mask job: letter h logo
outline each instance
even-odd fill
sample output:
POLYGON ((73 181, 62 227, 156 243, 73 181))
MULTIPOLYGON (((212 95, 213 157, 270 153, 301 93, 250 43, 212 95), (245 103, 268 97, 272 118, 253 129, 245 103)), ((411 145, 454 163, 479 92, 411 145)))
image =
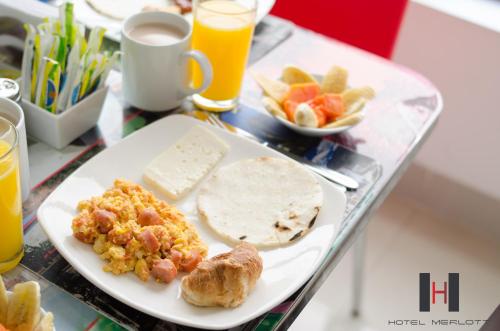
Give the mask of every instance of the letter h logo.
POLYGON ((430 312, 430 304, 436 304, 438 295, 441 296, 444 304, 448 304, 448 311, 453 312, 459 312, 459 273, 448 273, 448 282, 444 281, 442 287, 437 287, 435 281, 432 281, 432 290, 431 285, 430 273, 420 273, 420 312, 430 312), (431 294, 432 296, 432 302, 431 299, 431 294))

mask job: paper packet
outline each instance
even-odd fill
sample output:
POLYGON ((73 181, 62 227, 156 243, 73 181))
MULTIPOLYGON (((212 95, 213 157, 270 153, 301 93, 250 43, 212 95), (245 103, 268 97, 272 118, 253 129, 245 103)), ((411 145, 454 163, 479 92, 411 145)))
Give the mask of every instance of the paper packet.
POLYGON ((80 40, 77 38, 71 49, 67 58, 66 67, 66 71, 63 75, 64 78, 61 81, 60 92, 57 103, 56 113, 60 113, 67 109, 68 100, 70 95, 71 88, 76 76, 80 63, 80 40))
POLYGON ((29 99, 31 96, 31 78, 33 61, 34 51, 34 39, 36 32, 36 30, 34 26, 30 24, 24 24, 24 28, 26 31, 26 36, 23 54, 21 71, 22 83, 21 89, 22 91, 22 95, 27 97, 29 99))
POLYGON ((71 50, 75 41, 76 35, 75 22, 73 14, 73 9, 74 5, 70 2, 64 2, 59 8, 59 17, 61 24, 61 30, 62 34, 66 37, 68 45, 71 50))
POLYGON ((61 68, 60 64, 56 61, 52 59, 47 57, 43 57, 41 64, 41 73, 38 86, 37 87, 36 104, 40 107, 49 111, 49 112, 56 113, 57 97, 58 99, 61 72, 61 68))
POLYGON ((111 57, 108 52, 105 53, 101 64, 99 70, 96 70, 95 75, 92 80, 91 87, 88 92, 89 94, 103 87, 111 70, 117 62, 118 58, 122 53, 116 50, 111 57))
POLYGON ((22 87, 26 98, 43 108, 54 113, 60 113, 69 108, 99 88, 103 86, 110 70, 116 62, 118 57, 118 53, 111 55, 108 51, 103 54, 99 53, 103 40, 105 29, 100 27, 95 27, 90 31, 88 42, 85 38, 85 29, 83 25, 76 22, 73 12, 75 6, 69 2, 65 2, 59 8, 59 18, 45 18, 43 22, 35 27, 26 25, 27 35, 23 60, 23 75, 24 81, 22 87))
POLYGON ((68 93, 66 107, 63 109, 68 109, 78 102, 79 100, 80 91, 81 87, 81 83, 85 68, 85 60, 82 58, 79 63, 73 78, 72 81, 68 81, 68 89, 69 89, 68 93))
POLYGON ((96 27, 92 28, 89 35, 88 44, 88 50, 87 50, 90 54, 94 54, 98 53, 101 47, 104 35, 106 29, 105 29, 101 27, 96 27))
POLYGON ((31 101, 34 102, 36 101, 36 91, 35 86, 37 89, 39 85, 38 83, 41 72, 41 68, 42 58, 49 56, 53 47, 54 39, 55 39, 53 35, 36 33, 34 37, 34 52, 31 77, 31 101))
POLYGON ((62 30, 61 23, 57 18, 45 18, 42 23, 38 24, 37 27, 38 31, 42 33, 49 34, 61 34, 62 30))

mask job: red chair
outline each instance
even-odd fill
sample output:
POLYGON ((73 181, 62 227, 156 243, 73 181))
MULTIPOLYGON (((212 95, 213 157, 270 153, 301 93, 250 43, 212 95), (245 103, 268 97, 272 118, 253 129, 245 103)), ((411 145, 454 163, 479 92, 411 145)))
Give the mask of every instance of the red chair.
POLYGON ((358 47, 387 58, 391 57, 395 42, 408 0, 342 0, 278 0, 270 13, 289 20, 298 25, 358 47))

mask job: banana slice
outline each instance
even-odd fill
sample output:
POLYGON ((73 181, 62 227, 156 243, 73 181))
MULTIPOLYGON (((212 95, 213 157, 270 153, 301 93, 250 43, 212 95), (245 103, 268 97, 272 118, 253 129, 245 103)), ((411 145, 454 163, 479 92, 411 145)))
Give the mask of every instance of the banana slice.
POLYGON ((7 313, 8 307, 8 299, 7 292, 2 278, 0 275, 0 324, 5 324, 6 322, 7 313))
POLYGON ((303 83, 317 82, 316 80, 312 75, 298 67, 294 66, 286 66, 283 70, 281 80, 285 83, 286 83, 290 85, 292 84, 303 83))
POLYGON ((306 127, 317 128, 318 126, 318 120, 314 111, 311 106, 306 103, 302 103, 297 106, 294 116, 294 122, 300 126, 306 127))
POLYGON ((38 323, 40 319, 40 288, 38 283, 33 281, 22 283, 20 283, 15 286, 9 301, 6 323, 6 328, 17 331, 32 331, 38 323))
POLYGON ((348 71, 341 67, 337 66, 333 66, 327 73, 324 77, 321 86, 321 91, 324 93, 342 93, 346 89, 348 76, 348 71))
POLYGON ((262 102, 266 110, 274 116, 279 117, 280 117, 287 120, 287 116, 278 102, 273 99, 269 97, 262 97, 262 102))
POLYGON ((35 331, 53 331, 54 329, 54 319, 53 314, 49 312, 41 319, 36 328, 35 331))
POLYGON ((363 97, 352 104, 347 108, 346 109, 345 113, 337 118, 337 120, 339 120, 347 117, 353 114, 360 112, 364 107, 366 103, 366 101, 363 97))
POLYGON ((352 114, 339 120, 337 120, 326 125, 322 127, 325 128, 335 128, 345 126, 352 126, 360 122, 364 119, 364 114, 359 112, 358 113, 352 114))
POLYGON ((270 79, 261 74, 257 73, 254 74, 254 78, 261 88, 263 89, 265 93, 280 104, 282 103, 289 89, 288 85, 280 81, 270 79))
POLYGON ((341 95, 344 105, 345 109, 347 109, 353 104, 361 98, 366 98, 364 99, 368 100, 372 99, 375 95, 375 92, 371 87, 365 86, 366 87, 352 88, 347 90, 342 93, 341 95))

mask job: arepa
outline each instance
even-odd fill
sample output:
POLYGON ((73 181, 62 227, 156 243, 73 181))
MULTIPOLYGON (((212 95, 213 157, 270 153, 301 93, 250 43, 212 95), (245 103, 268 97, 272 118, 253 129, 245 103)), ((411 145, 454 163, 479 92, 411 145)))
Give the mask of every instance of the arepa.
POLYGON ((212 177, 208 179, 200 190, 198 197, 198 210, 202 219, 217 233, 231 242, 238 242, 245 241, 259 247, 274 247, 287 245, 304 236, 313 225, 323 203, 323 194, 322 189, 315 176, 295 161, 278 158, 262 157, 239 161, 220 168, 212 177))

